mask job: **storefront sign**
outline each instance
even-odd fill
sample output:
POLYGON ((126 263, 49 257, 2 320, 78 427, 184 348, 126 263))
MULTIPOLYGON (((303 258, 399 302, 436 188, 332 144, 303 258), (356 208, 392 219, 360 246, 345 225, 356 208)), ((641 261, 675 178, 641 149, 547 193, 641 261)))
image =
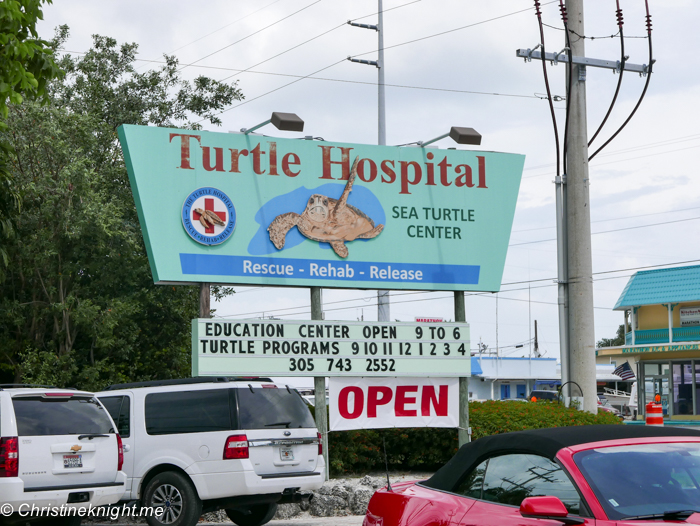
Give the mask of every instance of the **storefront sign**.
POLYGON ((475 151, 348 144, 126 125, 118 130, 155 283, 184 283, 207 282, 239 284, 395 289, 499 291, 524 160, 522 155, 475 151))
POLYGON ((681 327, 700 326, 700 307, 686 307, 680 309, 680 319, 681 327))
POLYGON ((207 319, 198 319, 192 321, 192 376, 235 376, 248 375, 281 376, 432 376, 464 377, 471 374, 469 325, 457 323, 436 325, 409 323, 286 321, 231 321, 207 319))
POLYGON ((458 427, 459 411, 459 386, 457 378, 330 378, 329 383, 329 401, 330 431, 402 427, 443 427, 454 428, 458 427))
POLYGON ((700 350, 700 344, 694 343, 689 344, 676 344, 652 346, 642 346, 622 347, 621 350, 623 354, 634 354, 651 353, 666 352, 689 351, 693 351, 700 350))

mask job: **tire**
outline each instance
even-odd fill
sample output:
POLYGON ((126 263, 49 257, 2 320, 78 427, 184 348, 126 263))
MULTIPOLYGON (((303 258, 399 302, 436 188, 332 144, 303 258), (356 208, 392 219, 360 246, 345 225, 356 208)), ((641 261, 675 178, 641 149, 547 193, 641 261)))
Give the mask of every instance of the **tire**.
POLYGON ((277 506, 276 502, 271 504, 262 504, 253 506, 247 509, 226 509, 225 511, 230 520, 239 526, 261 526, 269 522, 274 516, 277 510, 277 506))
POLYGON ((202 513, 202 503, 189 479, 178 472, 168 471, 159 474, 149 481, 144 492, 142 502, 144 506, 155 508, 164 507, 162 515, 145 517, 150 526, 195 526, 202 513))

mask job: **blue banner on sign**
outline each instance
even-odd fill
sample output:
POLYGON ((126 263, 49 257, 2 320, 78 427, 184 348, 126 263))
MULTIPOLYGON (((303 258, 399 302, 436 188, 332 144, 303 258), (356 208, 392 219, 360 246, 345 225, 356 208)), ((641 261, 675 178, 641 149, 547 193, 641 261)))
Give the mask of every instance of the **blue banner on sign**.
POLYGON ((253 257, 180 253, 182 273, 186 275, 219 276, 237 276, 255 278, 266 277, 297 279, 340 280, 351 282, 402 283, 419 285, 425 283, 438 283, 464 285, 475 285, 479 283, 480 266, 470 265, 409 264, 361 262, 330 262, 323 260, 253 257))

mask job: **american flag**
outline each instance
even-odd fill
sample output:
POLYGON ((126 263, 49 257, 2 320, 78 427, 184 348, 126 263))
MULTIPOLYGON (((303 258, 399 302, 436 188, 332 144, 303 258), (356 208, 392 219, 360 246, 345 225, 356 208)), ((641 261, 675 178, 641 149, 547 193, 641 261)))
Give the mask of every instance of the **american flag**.
POLYGON ((635 379, 635 375, 632 370, 628 362, 626 361, 621 365, 616 368, 613 373, 614 374, 621 377, 624 380, 631 380, 635 379))

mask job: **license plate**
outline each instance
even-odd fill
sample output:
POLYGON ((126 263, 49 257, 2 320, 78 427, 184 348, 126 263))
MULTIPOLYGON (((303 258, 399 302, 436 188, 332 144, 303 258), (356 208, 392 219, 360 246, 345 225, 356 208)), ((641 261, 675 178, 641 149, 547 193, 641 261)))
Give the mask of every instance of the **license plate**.
POLYGON ((294 460, 293 448, 280 448, 280 456, 281 460, 294 460))
POLYGON ((82 455, 78 454, 79 455, 63 455, 64 468, 83 468, 82 459, 82 455))

